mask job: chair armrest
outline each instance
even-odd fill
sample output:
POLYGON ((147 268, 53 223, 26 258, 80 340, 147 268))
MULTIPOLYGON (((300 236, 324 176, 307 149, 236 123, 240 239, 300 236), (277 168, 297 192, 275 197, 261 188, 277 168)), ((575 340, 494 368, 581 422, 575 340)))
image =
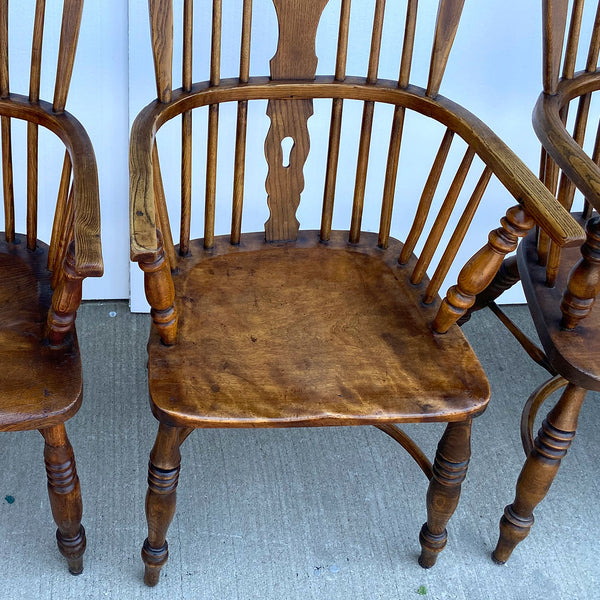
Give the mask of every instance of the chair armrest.
POLYGON ((20 119, 43 126, 57 135, 65 145, 71 159, 73 178, 75 258, 75 271, 81 277, 103 275, 103 263, 101 249, 100 226, 100 211, 97 168, 93 148, 86 131, 76 118, 67 112, 57 113, 53 112, 51 104, 44 101, 32 102, 25 96, 11 93, 8 97, 0 99, 0 114, 10 118, 20 119))
POLYGON ((144 115, 147 111, 148 107, 133 122, 130 138, 129 155, 130 189, 130 256, 132 261, 150 260, 155 257, 158 250, 158 242, 156 229, 153 178, 152 152, 155 131, 148 129, 144 115))
POLYGON ((560 114, 563 108, 574 98, 600 90, 600 71, 591 73, 585 72, 577 73, 571 80, 563 80, 559 83, 557 95, 541 94, 534 109, 533 118, 534 129, 544 148, 565 174, 574 184, 596 210, 600 211, 600 169, 568 132, 560 114))

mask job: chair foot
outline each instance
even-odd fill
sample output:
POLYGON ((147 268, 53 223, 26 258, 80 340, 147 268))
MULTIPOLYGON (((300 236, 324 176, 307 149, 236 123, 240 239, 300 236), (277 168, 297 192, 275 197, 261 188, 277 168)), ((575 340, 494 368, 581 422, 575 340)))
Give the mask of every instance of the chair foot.
POLYGON ((567 453, 576 432, 578 415, 586 394, 586 390, 569 383, 557 403, 545 419, 526 460, 517 481, 515 498, 513 503, 505 508, 504 513, 500 521, 500 533, 498 542, 492 556, 494 561, 501 564, 506 562, 517 545, 527 537, 534 522, 533 511, 548 493, 562 460, 567 453))
POLYGON ((422 549, 418 561, 419 565, 424 569, 428 569, 434 566, 440 552, 445 548, 447 541, 447 532, 445 529, 441 534, 437 535, 430 532, 425 522, 420 532, 419 539, 422 549))
POLYGON ((40 431, 45 440, 44 453, 48 486, 48 493, 53 517, 57 527, 56 537, 59 550, 67 560, 69 571, 73 574, 80 574, 83 570, 83 556, 86 546, 86 540, 85 531, 81 523, 83 509, 80 486, 72 447, 67 436, 64 424, 60 424, 40 431))
POLYGON ((452 422, 448 424, 438 446, 433 467, 433 475, 430 482, 427 494, 427 522, 423 525, 419 537, 422 550, 418 563, 424 568, 430 568, 435 564, 438 554, 446 547, 447 537, 446 527, 459 501, 461 486, 466 474, 470 456, 470 440, 471 420, 463 422, 452 422))
POLYGON ((498 564, 505 564, 508 560, 516 546, 527 537, 534 522, 534 516, 522 517, 516 513, 513 505, 508 505, 505 509, 504 514, 500 521, 500 534, 497 545, 492 554, 492 559, 498 564))
POLYGON ((59 528, 56 533, 57 543, 60 551, 67 561, 69 572, 74 575, 80 575, 83 571, 83 556, 86 546, 86 539, 84 526, 80 526, 80 530, 74 538, 68 538, 61 533, 59 528))
POLYGON ((148 471, 148 490, 146 498, 146 515, 148 526, 148 536, 143 545, 141 554, 145 567, 144 581, 149 587, 158 584, 161 569, 168 560, 168 545, 166 541, 166 535, 170 524, 174 516, 176 507, 176 492, 179 475, 181 458, 179 448, 189 430, 160 424, 155 443, 150 455, 150 459, 148 471))
POLYGON ((145 566, 144 581, 146 586, 153 587, 158 583, 160 576, 160 571, 168 559, 168 544, 165 542, 163 546, 157 549, 151 547, 147 538, 144 542, 141 554, 145 566))

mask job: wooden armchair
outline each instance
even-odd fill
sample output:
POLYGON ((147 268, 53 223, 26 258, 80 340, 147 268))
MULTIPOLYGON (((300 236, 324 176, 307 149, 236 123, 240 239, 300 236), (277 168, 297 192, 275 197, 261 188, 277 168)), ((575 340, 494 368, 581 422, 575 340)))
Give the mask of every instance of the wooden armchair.
POLYGON ((583 0, 574 0, 569 20, 569 0, 545 0, 543 4, 544 32, 544 88, 534 110, 533 121, 535 130, 542 144, 541 179, 566 209, 572 210, 576 189, 584 195, 583 210, 573 214, 586 229, 587 236, 582 246, 562 249, 550 240, 544 231, 531 231, 519 246, 517 257, 506 261, 492 285, 478 298, 478 306, 486 305, 516 281, 521 280, 543 350, 539 349, 492 303, 492 308, 521 342, 532 358, 549 371, 551 378, 531 394, 522 411, 521 436, 527 458, 518 480, 515 501, 506 508, 500 523, 500 537, 492 558, 501 563, 507 561, 515 546, 527 536, 534 521, 533 510, 546 495, 576 432, 578 415, 588 389, 600 392, 600 309, 594 304, 600 293, 600 170, 600 134, 597 134, 589 156, 583 149, 593 95, 600 91, 600 72, 597 67, 600 45, 600 2, 596 11, 584 69, 576 73, 577 53, 585 7, 583 0), (564 387, 564 391, 555 405, 548 413, 534 441, 533 429, 536 416, 545 399, 564 387), (572 102, 578 104, 574 119, 568 120, 572 102))
MULTIPOLYGON (((38 0, 35 8, 29 96, 15 94, 9 90, 8 1, 2 0, 0 4, 0 101, 4 211, 5 230, 0 239, 0 425, 1 431, 39 430, 45 441, 44 451, 51 508, 57 527, 58 547, 67 560, 70 571, 75 574, 82 572, 85 535, 81 522, 82 504, 73 451, 63 423, 77 412, 81 402, 82 390, 81 364, 74 323, 81 296, 82 280, 87 276, 100 276, 102 272, 97 174, 93 149, 81 124, 64 110, 74 59, 83 1, 69 0, 64 1, 54 100, 52 104, 40 100, 41 57, 45 2, 38 0), (40 125, 57 135, 66 148, 56 207, 51 241, 48 245, 38 239, 38 169, 44 169, 47 157, 38 156, 38 135, 40 125), (21 213, 15 203, 20 191, 13 183, 12 120, 26 121, 26 205, 21 213), (26 221, 26 234, 16 233, 17 224, 26 221)), ((40 211, 47 202, 41 194, 40 211)))
POLYGON ((316 75, 315 38, 327 0, 274 0, 278 26, 268 28, 253 17, 251 0, 236 5, 241 23, 241 41, 220 36, 224 14, 219 0, 194 19, 192 0, 183 1, 183 80, 181 89, 172 90, 173 9, 171 0, 150 0, 149 7, 158 96, 136 117, 130 140, 131 257, 145 272, 145 289, 152 316, 148 370, 151 408, 160 425, 150 457, 147 503, 148 535, 142 550, 147 585, 155 585, 168 556, 166 533, 173 516, 180 465, 180 445, 195 428, 374 425, 394 438, 414 457, 428 478, 427 521, 420 533, 422 567, 431 567, 446 543, 446 525, 456 506, 469 461, 471 419, 484 411, 490 394, 484 372, 455 322, 493 278, 506 254, 516 249, 518 239, 538 223, 559 246, 580 241, 583 232, 544 186, 482 122, 438 92, 462 10, 463 0, 440 0, 426 88, 409 84, 418 4, 409 0, 405 23, 395 32, 398 79, 382 79, 378 71, 386 4, 380 0, 372 3, 366 77, 345 74, 352 14, 349 0, 340 2, 337 51, 329 75, 316 75), (412 219, 402 243, 390 236, 404 121, 435 123, 442 143, 432 148, 418 203, 402 194, 401 221, 412 219), (466 265, 442 301, 438 295, 493 174, 517 201, 483 247, 466 265), (246 155, 256 156, 256 136, 247 134, 262 100, 271 123, 263 145, 267 163, 266 198, 270 213, 263 232, 242 234, 242 218, 253 218, 252 201, 265 193, 246 184, 255 175, 245 171, 246 155), (182 123, 181 205, 167 207, 167 179, 161 172, 156 134, 164 124, 180 115, 182 123), (384 143, 373 124, 380 109, 390 107, 389 151, 380 194, 372 198, 370 151, 384 143), (447 422, 433 465, 397 424, 411 422, 447 422), (319 150, 307 124, 314 111, 325 109, 329 122, 322 176, 304 176, 309 149, 319 150), (212 24, 209 80, 192 82, 193 23, 212 24), (296 214, 305 181, 320 190, 322 214, 319 230, 300 230, 296 214), (279 40, 268 77, 250 75, 253 32, 279 40), (192 111, 207 112, 205 171, 192 169, 192 111), (220 115, 232 102, 237 108, 235 147, 229 156, 218 154, 220 115), (221 77, 221 56, 226 41, 237 44, 240 69, 232 78, 221 77), (202 238, 192 239, 191 210, 194 193, 204 205, 202 238), (360 131, 353 170, 340 166, 350 131, 360 131), (363 208, 381 205, 379 232, 363 231, 363 208), (229 234, 216 236, 221 201, 231 207, 229 234), (349 231, 335 231, 334 197, 338 208, 347 205, 349 231), (232 187, 218 188, 218 167, 230 161, 233 167, 232 187), (168 211, 181 215, 179 245, 174 245, 168 211), (362 108, 362 123, 346 122, 346 110, 359 102, 362 108), (349 178, 354 184, 350 203, 339 190, 349 178), (203 196, 192 183, 192 175, 205 179, 203 196), (467 180, 471 191, 460 192, 467 180))

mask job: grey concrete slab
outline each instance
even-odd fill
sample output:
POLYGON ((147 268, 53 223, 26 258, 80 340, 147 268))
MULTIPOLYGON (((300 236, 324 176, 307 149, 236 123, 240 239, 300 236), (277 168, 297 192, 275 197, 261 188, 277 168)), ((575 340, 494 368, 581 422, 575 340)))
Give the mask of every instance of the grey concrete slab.
MULTIPOLYGON (((426 478, 397 444, 374 428, 343 428, 276 430, 198 430, 184 443, 177 512, 169 532, 170 558, 157 589, 144 587, 139 552, 145 535, 144 502, 147 458, 157 427, 148 407, 145 372, 145 345, 150 317, 130 314, 125 303, 84 303, 77 321, 84 360, 85 394, 83 407, 67 427, 75 450, 84 498, 84 522, 88 538, 84 574, 70 577, 55 545, 53 525, 46 495, 41 436, 37 432, 5 433, 0 438, 4 466, 0 480, 0 554, 3 598, 157 598, 369 600, 373 599, 550 600, 600 598, 598 556, 600 525, 596 502, 600 494, 597 429, 600 422, 598 395, 590 396, 583 409, 578 435, 546 500, 537 509, 534 530, 505 566, 495 565, 490 559, 503 506, 511 501, 523 457, 519 435, 520 407, 531 390, 545 378, 490 312, 479 313, 464 327, 490 378, 493 396, 488 411, 474 422, 472 460, 459 507, 449 526, 450 541, 435 567, 427 572, 417 565, 419 529, 425 517, 426 478)), ((439 425, 420 425, 407 428, 432 456, 441 430, 439 425)), ((526 307, 513 307, 509 313, 530 328, 526 307)))

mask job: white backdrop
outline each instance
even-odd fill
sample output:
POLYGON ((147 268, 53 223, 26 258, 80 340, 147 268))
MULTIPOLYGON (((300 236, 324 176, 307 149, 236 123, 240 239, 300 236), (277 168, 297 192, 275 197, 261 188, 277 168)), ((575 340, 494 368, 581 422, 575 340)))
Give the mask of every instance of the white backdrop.
MULTIPOLYGON (((103 252, 107 275, 100 279, 90 278, 84 282, 84 298, 127 298, 129 294, 128 229, 127 217, 128 69, 127 4, 123 0, 88 0, 84 6, 79 44, 67 107, 85 126, 94 146, 98 165, 101 202, 103 252)), ((35 0, 13 0, 9 2, 10 38, 9 48, 11 92, 28 94, 31 38, 35 0)), ((51 218, 65 148, 53 136, 40 128, 40 165, 39 202, 40 212, 39 237, 45 241, 50 240, 51 218)), ((47 0, 43 47, 43 62, 41 98, 52 101, 53 94, 62 0, 47 0)), ((25 211, 25 128, 22 122, 13 119, 13 148, 16 222, 18 231, 24 231, 25 211)))
MULTIPOLYGON (((132 310, 146 310, 141 277, 137 265, 130 265, 128 259, 128 213, 127 150, 128 128, 139 110, 156 95, 151 54, 146 0, 86 0, 78 53, 67 109, 82 121, 94 144, 99 169, 102 212, 102 238, 106 269, 103 279, 86 281, 84 292, 87 299, 131 298, 132 310)), ((498 133, 535 173, 538 169, 539 147, 531 126, 531 112, 540 90, 541 70, 541 33, 540 2, 516 0, 488 1, 467 0, 457 38, 440 92, 468 108, 498 133)), ((19 35, 11 46, 25 45, 11 59, 11 82, 13 91, 17 91, 21 73, 28 72, 30 37, 19 35)), ((486 214, 477 226, 484 228, 495 227, 504 209, 506 198, 502 198, 501 209, 488 200, 486 214)), ((354 25, 358 34, 368 38, 371 0, 355 0, 355 5, 365 10, 365 20, 354 25)), ((256 174, 258 183, 266 169, 260 152, 248 157, 247 172, 256 174)), ((336 35, 327 28, 327 13, 334 17, 339 8, 339 0, 330 0, 319 40, 336 35)), ((255 0, 255 14, 274 18, 271 0, 255 0)), ((11 2, 11 13, 26 14, 34 4, 34 0, 11 2)), ((320 216, 320 206, 303 207, 302 224, 320 216)), ((257 55, 269 58, 274 49, 275 39, 264 39, 257 55)), ((388 10, 404 12, 405 0, 388 0, 388 10)), ((421 2, 422 19, 431 18, 434 2, 421 2)), ((205 78, 206 65, 196 59, 195 79, 205 78)), ((522 301, 521 291, 517 289, 503 298, 506 302, 522 301)), ((429 57, 417 47, 416 65, 428 63, 429 57)), ((226 28, 228 16, 227 7, 239 4, 238 0, 224 0, 226 28)), ((365 223, 378 222, 378 210, 371 215, 365 212, 365 223)), ((223 110, 220 125, 226 131, 230 113, 223 110)), ((418 160, 418 156, 402 153, 402 163, 418 160)), ((196 50, 202 54, 206 40, 200 37, 196 50)), ((181 14, 181 0, 174 0, 176 16, 181 14)), ((224 69, 235 59, 224 54, 224 69)), ((381 146, 387 147, 389 133, 385 131, 381 146)), ((50 14, 57 0, 47 0, 50 14)), ((255 223, 246 223, 245 229, 256 229, 255 223)), ((197 12, 207 3, 197 1, 197 12)), ((428 33, 424 48, 432 38, 428 33)), ((353 72, 353 64, 348 64, 348 72, 353 72)), ((173 72, 181 73, 177 63, 173 72)), ((27 76, 22 77, 25 88, 27 76)))

